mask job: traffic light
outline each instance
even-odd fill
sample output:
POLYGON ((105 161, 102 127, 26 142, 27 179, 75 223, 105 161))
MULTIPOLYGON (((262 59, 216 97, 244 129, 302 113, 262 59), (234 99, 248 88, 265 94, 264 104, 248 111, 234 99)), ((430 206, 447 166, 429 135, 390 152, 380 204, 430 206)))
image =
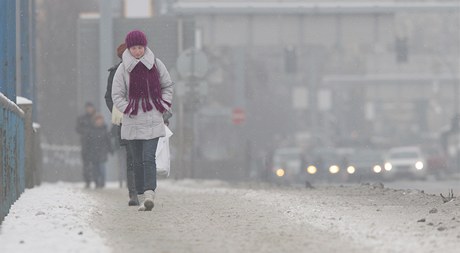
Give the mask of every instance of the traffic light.
POLYGON ((284 52, 285 68, 285 72, 288 73, 296 73, 297 71, 297 58, 296 51, 295 47, 291 46, 289 46, 285 48, 284 52))
POLYGON ((407 38, 401 38, 397 37, 395 43, 396 61, 399 63, 404 63, 408 62, 408 42, 407 38))

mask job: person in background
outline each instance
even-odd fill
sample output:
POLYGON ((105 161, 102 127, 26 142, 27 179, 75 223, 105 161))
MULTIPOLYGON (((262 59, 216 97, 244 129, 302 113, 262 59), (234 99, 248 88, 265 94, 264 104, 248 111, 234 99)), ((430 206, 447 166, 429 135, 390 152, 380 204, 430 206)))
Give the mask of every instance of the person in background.
MULTIPOLYGON (((127 172, 126 172, 128 192, 129 197, 128 206, 138 206, 139 204, 135 183, 134 175, 133 162, 132 156, 127 147, 126 148, 127 142, 121 139, 121 135, 122 113, 113 105, 112 94, 113 78, 114 80, 115 73, 118 67, 122 62, 120 61, 108 70, 109 74, 105 96, 106 104, 109 110, 112 114, 112 134, 121 147, 124 147, 126 151, 126 166, 127 172)), ((127 44, 123 43, 118 46, 117 51, 117 55, 121 60, 123 52, 126 50, 126 45, 127 44)))
POLYGON ((92 169, 90 168, 89 153, 90 139, 89 135, 93 125, 92 121, 95 114, 96 114, 96 110, 93 104, 88 101, 85 105, 85 113, 78 117, 77 122, 76 131, 80 136, 81 148, 81 152, 83 167, 83 176, 85 183, 85 187, 89 189, 92 179, 92 169))
POLYGON ((105 164, 108 159, 108 154, 113 152, 110 136, 110 134, 105 123, 104 118, 101 114, 95 114, 92 127, 89 133, 89 160, 92 170, 93 179, 97 188, 101 188, 105 187, 106 177, 105 164))
POLYGON ((121 138, 129 141, 128 146, 134 161, 135 183, 140 204, 139 211, 151 211, 154 206, 155 191, 157 186, 155 155, 159 138, 166 135, 165 124, 163 116, 166 112, 171 110, 173 91, 173 84, 168 71, 162 61, 155 57, 154 53, 147 46, 147 39, 143 31, 135 30, 128 33, 125 39, 127 49, 122 56, 122 62, 115 73, 112 91, 112 96, 115 107, 123 114, 123 123, 121 129, 121 138))

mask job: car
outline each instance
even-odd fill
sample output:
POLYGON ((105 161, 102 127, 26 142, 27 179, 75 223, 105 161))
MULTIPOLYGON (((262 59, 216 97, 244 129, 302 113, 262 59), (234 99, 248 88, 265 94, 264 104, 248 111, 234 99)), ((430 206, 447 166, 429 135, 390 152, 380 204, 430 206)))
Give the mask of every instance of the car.
POLYGON ((279 148, 274 152, 273 159, 273 177, 276 182, 290 182, 288 183, 296 182, 300 182, 300 178, 299 176, 303 174, 302 171, 303 163, 302 152, 300 148, 292 147, 288 147, 284 148, 279 148))
POLYGON ((429 145, 422 147, 422 149, 427 161, 427 165, 428 173, 439 176, 444 175, 448 173, 449 165, 449 160, 448 156, 439 145, 435 145, 431 144, 433 145, 429 145))
POLYGON ((307 179, 315 181, 343 181, 343 176, 342 178, 343 171, 346 166, 346 159, 342 156, 339 153, 336 149, 328 148, 319 148, 312 151, 310 161, 305 169, 307 173, 307 179))
POLYGON ((421 148, 414 146, 408 147, 399 147, 393 148, 389 150, 385 160, 384 169, 384 177, 387 179, 393 179, 402 177, 407 178, 424 179, 427 174, 427 164, 426 159, 423 155, 421 148))
POLYGON ((348 179, 349 181, 353 181, 365 179, 376 179, 380 178, 383 172, 384 168, 384 156, 382 151, 373 149, 363 148, 355 149, 354 153, 350 155, 348 165, 346 169, 347 173, 349 174, 348 179))

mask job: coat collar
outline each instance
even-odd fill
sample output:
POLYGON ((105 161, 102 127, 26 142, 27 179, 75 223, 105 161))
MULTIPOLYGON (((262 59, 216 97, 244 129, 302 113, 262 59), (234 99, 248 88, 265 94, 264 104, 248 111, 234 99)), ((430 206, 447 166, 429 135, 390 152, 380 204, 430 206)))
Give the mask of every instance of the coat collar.
POLYGON ((122 56, 124 66, 128 72, 131 72, 137 64, 138 63, 140 62, 146 66, 149 70, 153 68, 155 61, 155 56, 153 52, 147 47, 146 46, 144 55, 142 58, 138 59, 132 56, 128 49, 125 50, 122 56))

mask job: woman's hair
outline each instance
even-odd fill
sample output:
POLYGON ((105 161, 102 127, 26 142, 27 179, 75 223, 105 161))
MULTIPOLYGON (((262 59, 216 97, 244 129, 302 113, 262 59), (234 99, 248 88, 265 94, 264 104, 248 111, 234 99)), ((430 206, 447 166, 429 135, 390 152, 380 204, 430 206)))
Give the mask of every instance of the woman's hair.
POLYGON ((117 56, 121 59, 124 52, 127 48, 126 43, 123 43, 119 45, 117 49, 117 56))

